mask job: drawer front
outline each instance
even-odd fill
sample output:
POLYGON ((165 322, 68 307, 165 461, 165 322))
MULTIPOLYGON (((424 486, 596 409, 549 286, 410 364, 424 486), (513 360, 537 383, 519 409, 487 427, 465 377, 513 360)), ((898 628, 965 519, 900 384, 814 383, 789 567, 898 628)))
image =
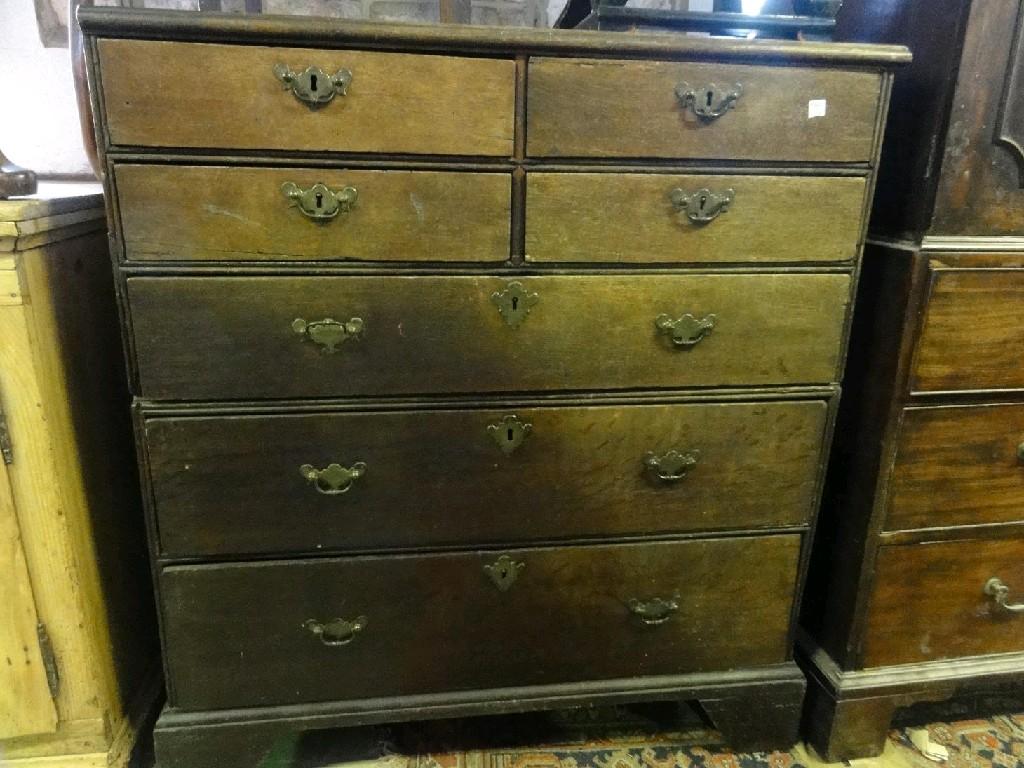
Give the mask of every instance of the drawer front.
POLYGON ((998 579, 1009 588, 1008 603, 1024 602, 1024 539, 1005 540, 971 540, 882 547, 877 561, 873 592, 870 599, 864 650, 866 666, 909 663, 965 656, 1024 651, 1024 615, 1002 608, 994 597, 986 594, 986 586, 991 579, 998 579))
POLYGON ((463 392, 489 392, 763 384, 827 383, 835 380, 850 284, 848 275, 670 275, 498 277, 329 277, 129 278, 128 287, 142 395, 151 399, 228 399, 463 392))
POLYGON ((560 683, 722 670, 782 662, 788 657, 788 633, 801 537, 790 536, 414 556, 369 557, 167 568, 161 575, 165 637, 173 706, 186 710, 242 707, 560 683))
POLYGON ((911 408, 904 412, 890 485, 887 529, 894 530, 1020 521, 1024 520, 1024 464, 1018 453, 1024 439, 1024 405, 983 405, 959 407, 911 408))
POLYGON ((504 262, 509 256, 511 208, 511 178, 509 174, 405 171, 223 167, 180 167, 160 165, 118 165, 115 174, 120 201, 124 245, 130 260, 253 260, 476 261, 504 262))
POLYGON ((933 273, 929 299, 916 357, 912 385, 915 391, 938 391, 984 389, 1024 389, 1024 330, 1020 309, 1024 302, 1024 269, 940 270, 933 273))
POLYGON ((824 401, 669 405, 517 408, 233 417, 151 418, 145 423, 150 471, 163 552, 171 557, 543 541, 602 535, 630 535, 807 524, 813 508, 827 411, 824 401))
POLYGON ((509 60, 373 52, 108 39, 98 40, 103 99, 111 143, 117 145, 507 156, 512 154, 515 64, 509 60), (298 74, 313 66, 321 69, 318 92, 331 93, 322 80, 346 69, 352 76, 345 93, 312 109, 274 74, 279 64, 298 74))
POLYGON ((528 261, 647 263, 662 262, 756 262, 849 261, 856 257, 861 237, 866 181, 864 177, 797 177, 742 175, 684 175, 533 172, 527 175, 527 207, 526 254, 528 261))
POLYGON ((527 153, 533 156, 657 157, 797 161, 867 162, 872 158, 881 90, 881 76, 875 73, 787 67, 767 67, 714 63, 654 62, 586 59, 535 59, 529 63, 527 153), (740 85, 740 96, 718 117, 696 115, 694 107, 705 113, 718 111, 735 85, 740 85), (718 84, 717 93, 706 93, 711 84, 718 84))

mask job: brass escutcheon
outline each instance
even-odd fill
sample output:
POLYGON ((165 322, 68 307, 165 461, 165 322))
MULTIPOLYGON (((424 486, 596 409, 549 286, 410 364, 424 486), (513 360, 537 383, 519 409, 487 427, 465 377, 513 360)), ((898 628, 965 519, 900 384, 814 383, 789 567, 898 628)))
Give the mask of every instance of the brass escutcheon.
POLYGON ((659 625, 668 621, 673 613, 679 609, 678 594, 672 598, 668 599, 657 597, 644 601, 634 598, 629 600, 627 604, 631 613, 639 617, 642 622, 647 625, 659 625))
POLYGON ((488 425, 487 430, 498 446, 506 455, 510 455, 518 449, 526 438, 532 431, 532 424, 524 422, 516 415, 507 415, 498 422, 488 425))
POLYGON ((273 68, 273 75, 301 102, 305 104, 311 109, 317 109, 329 103, 338 95, 345 96, 353 77, 348 69, 340 69, 332 76, 317 66, 310 66, 300 71, 293 71, 286 65, 278 63, 273 68))
POLYGON ((730 188, 721 193, 716 193, 706 188, 702 188, 691 193, 687 193, 678 188, 671 191, 670 196, 671 201, 677 212, 684 213, 689 220, 696 224, 705 224, 709 223, 728 210, 735 196, 735 191, 730 188))
POLYGON ((1024 613, 1024 604, 1018 603, 1009 603, 1010 588, 999 578, 993 577, 986 582, 984 589, 984 594, 992 598, 996 605, 1001 609, 1010 613, 1024 613))
POLYGON ((307 189, 303 189, 293 182, 285 182, 282 186, 282 193, 308 218, 319 223, 325 223, 337 217, 339 213, 348 213, 357 200, 358 193, 355 187, 348 186, 336 191, 319 182, 307 189))
POLYGON ((491 294, 491 301, 497 308, 501 316, 510 327, 515 328, 522 324, 532 309, 539 301, 538 293, 528 291, 526 287, 519 281, 514 281, 509 283, 503 291, 497 291, 491 294))
POLYGON ((507 555, 501 555, 493 564, 484 564, 483 569, 494 584, 501 592, 507 592, 517 579, 520 573, 525 567, 525 563, 516 561, 507 555))
POLYGON ((676 86, 675 93, 678 100, 684 108, 690 108, 697 117, 706 121, 711 121, 720 117, 733 107, 742 94, 742 85, 737 83, 730 87, 721 87, 714 83, 709 83, 705 85, 691 86, 685 82, 681 82, 676 86))

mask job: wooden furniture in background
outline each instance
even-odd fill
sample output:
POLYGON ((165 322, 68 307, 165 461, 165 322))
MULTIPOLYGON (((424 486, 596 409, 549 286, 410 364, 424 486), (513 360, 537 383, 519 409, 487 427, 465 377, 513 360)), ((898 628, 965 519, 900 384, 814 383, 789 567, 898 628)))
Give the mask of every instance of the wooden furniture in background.
POLYGON ((156 705, 161 683, 140 509, 141 499, 136 478, 114 296, 108 258, 103 199, 94 186, 41 184, 40 195, 0 202, 0 496, 0 662, 0 719, 0 764, 12 768, 97 768, 126 765, 141 721, 156 705))
POLYGON ((778 746, 795 740, 805 681, 792 659, 792 637, 825 461, 865 220, 893 68, 909 57, 904 48, 414 26, 82 9, 99 139, 112 198, 113 249, 128 344, 170 696, 155 733, 159 768, 250 768, 302 730, 375 722, 643 700, 697 701, 737 749, 778 746), (803 233, 785 198, 828 232, 803 233), (195 83, 197 71, 216 78, 216 99, 195 83), (160 61, 160 89, 147 74, 160 61))
POLYGON ((850 360, 804 614, 804 658, 810 677, 808 728, 813 743, 832 760, 863 757, 880 751, 896 707, 1024 681, 1024 494, 1024 187, 1024 3, 954 0, 866 1, 845 6, 839 18, 839 34, 847 39, 909 43, 915 63, 897 76, 851 342, 850 360))

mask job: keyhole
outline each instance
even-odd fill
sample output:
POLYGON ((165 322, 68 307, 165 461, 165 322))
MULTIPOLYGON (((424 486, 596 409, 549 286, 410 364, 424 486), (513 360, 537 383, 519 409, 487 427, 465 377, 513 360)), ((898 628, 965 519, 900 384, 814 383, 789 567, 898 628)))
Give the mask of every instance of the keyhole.
POLYGON ((519 299, 518 297, 513 296, 511 299, 512 308, 513 312, 517 311, 519 299))
POLYGON ((707 195, 701 195, 699 203, 701 209, 705 209, 707 202, 707 195))
POLYGON ((513 429, 509 428, 507 431, 507 439, 509 442, 513 442, 514 438, 514 436, 513 429))
POLYGON ((501 569, 500 574, 501 578, 507 578, 508 574, 508 570, 506 569, 501 569))
MULTIPOLYGON (((708 90, 706 93, 706 106, 711 108, 712 103, 713 95, 712 91, 708 90)), ((315 90, 315 84, 314 87, 315 90)))
POLYGON ((322 193, 315 193, 315 204, 317 208, 322 208, 323 197, 322 193))
POLYGON ((310 87, 311 91, 315 93, 317 90, 318 77, 314 74, 311 74, 310 79, 310 87))

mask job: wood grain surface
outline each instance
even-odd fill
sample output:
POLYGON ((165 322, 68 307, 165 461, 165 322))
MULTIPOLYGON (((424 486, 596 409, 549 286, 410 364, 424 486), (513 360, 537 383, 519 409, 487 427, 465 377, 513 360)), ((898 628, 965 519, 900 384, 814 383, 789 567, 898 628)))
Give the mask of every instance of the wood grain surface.
POLYGON ((857 256, 861 236, 866 180, 862 177, 798 177, 751 175, 674 175, 627 173, 554 173, 532 172, 527 174, 526 260, 540 262, 672 263, 850 261, 857 256), (704 188, 720 195, 731 189, 735 194, 729 209, 707 224, 692 222, 672 204, 671 193, 677 188, 690 195, 704 188))
POLYGON ((913 391, 940 391, 1024 388, 1024 367, 1019 363, 1024 357, 1024 326, 1021 322, 1020 308, 1024 299, 1024 269, 939 269, 934 271, 923 327, 918 343, 911 385, 913 391))
POLYGON ((111 142, 118 145, 508 156, 512 155, 514 99, 514 61, 371 52, 103 39, 98 43, 106 117, 111 142), (347 94, 313 111, 297 100, 272 73, 278 62, 298 71, 314 65, 331 74, 344 67, 353 74, 347 94))
POLYGON ((493 276, 130 278, 128 283, 142 396, 178 400, 640 388, 729 385, 830 383, 836 378, 849 291, 848 274, 689 274, 685 275, 567 275, 518 278, 527 292, 537 294, 537 303, 519 327, 509 327, 491 299, 517 280, 493 276), (294 319, 347 321, 356 316, 364 321, 363 338, 344 341, 333 355, 292 329, 294 319), (693 347, 677 347, 654 323, 662 312, 674 317, 717 315, 714 330, 693 347))
POLYGON ((756 66, 719 63, 533 58, 529 63, 527 130, 527 153, 535 157, 647 157, 749 160, 867 162, 872 158, 881 87, 880 73, 756 66), (723 88, 742 85, 742 94, 733 108, 715 120, 701 119, 682 106, 674 90, 683 82, 698 88, 713 82, 723 88), (823 107, 826 114, 813 117, 823 107), (820 102, 813 110, 810 101, 820 102))
POLYGON ((902 418, 888 499, 887 530, 895 530, 1024 521, 1024 464, 1018 456, 1018 447, 1024 444, 1024 405, 973 405, 907 409, 902 418))
POLYGON ((783 662, 789 656, 788 629, 801 537, 787 536, 392 557, 368 557, 167 568, 160 577, 165 606, 166 649, 174 695, 172 705, 183 710, 326 701, 507 686, 512 680, 519 686, 728 669, 783 662), (353 619, 364 615, 367 626, 346 646, 327 647, 303 625, 308 620, 353 619), (630 599, 646 601, 661 597, 680 605, 662 625, 646 625, 629 611, 630 599), (507 592, 500 591, 483 570, 503 553, 525 566, 507 592))
POLYGON ((1014 539, 982 541, 969 539, 966 534, 963 540, 882 547, 877 562, 877 572, 871 594, 864 637, 864 665, 868 667, 1024 650, 1024 615, 1012 614, 1000 609, 983 592, 986 582, 993 577, 998 577, 1011 588, 1011 602, 1024 602, 1024 563, 1020 556, 1022 542, 1014 539))
POLYGON ((805 525, 813 510, 827 410, 823 401, 670 405, 522 408, 296 415, 148 419, 144 425, 162 552, 170 557, 524 542, 587 537, 805 525), (365 462, 366 471, 345 494, 324 495, 299 474, 300 465, 351 464, 365 462), (662 481, 643 465, 648 452, 660 456, 670 451, 699 452, 698 462, 679 482, 662 481), (506 456, 488 429, 512 413, 532 428, 516 451, 506 456))
POLYGON ((132 260, 253 260, 473 261, 502 262, 509 258, 511 178, 509 173, 472 173, 299 168, 206 167, 126 164, 115 167, 126 255, 132 260), (352 185, 359 194, 351 210, 323 223, 308 219, 282 192, 282 185, 290 181, 305 190, 320 182, 336 191, 352 185))

